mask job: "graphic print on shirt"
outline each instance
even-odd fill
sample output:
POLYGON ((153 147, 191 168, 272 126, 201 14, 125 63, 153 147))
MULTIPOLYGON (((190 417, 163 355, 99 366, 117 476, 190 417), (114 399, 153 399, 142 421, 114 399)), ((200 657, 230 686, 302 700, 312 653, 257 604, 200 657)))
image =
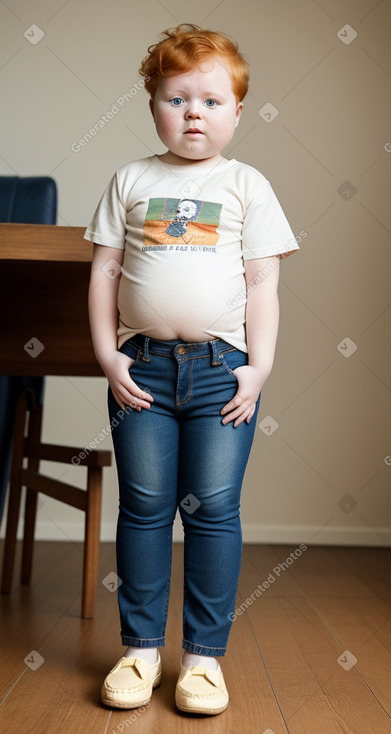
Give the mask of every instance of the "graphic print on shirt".
POLYGON ((193 251, 216 252, 216 247, 220 236, 217 231, 220 221, 222 204, 218 203, 186 198, 150 198, 144 224, 144 242, 143 251, 193 251))

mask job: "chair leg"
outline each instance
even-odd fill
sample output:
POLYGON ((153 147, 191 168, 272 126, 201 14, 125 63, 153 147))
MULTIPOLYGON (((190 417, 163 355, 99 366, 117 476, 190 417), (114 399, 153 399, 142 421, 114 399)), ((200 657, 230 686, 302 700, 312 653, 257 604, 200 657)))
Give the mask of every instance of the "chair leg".
POLYGON ((7 518, 6 535, 4 549, 1 590, 2 593, 9 593, 11 588, 15 556, 18 523, 20 508, 22 487, 20 479, 21 470, 23 466, 25 425, 27 410, 27 404, 25 396, 23 394, 19 396, 16 407, 14 427, 13 447, 10 480, 9 497, 7 518))
POLYGON ((29 585, 31 579, 34 542, 35 523, 37 502, 38 496, 37 492, 27 489, 26 492, 24 526, 24 533, 22 551, 21 576, 20 576, 22 585, 29 585))
MULTIPOLYGON (((28 488, 26 492, 24 522, 24 532, 22 558, 21 573, 21 583, 27 585, 30 583, 32 568, 36 512, 38 493, 28 488)), ((32 443, 36 444, 40 442, 42 422, 43 406, 38 404, 30 413, 29 427, 27 440, 28 444, 32 443)), ((28 458, 28 468, 38 472, 40 463, 39 459, 28 458)))
POLYGON ((98 577, 99 559, 100 526, 101 508, 102 478, 102 468, 88 468, 87 491, 87 504, 85 518, 85 533, 84 552, 83 575, 82 610, 81 616, 85 619, 93 618, 94 614, 96 590, 98 577))

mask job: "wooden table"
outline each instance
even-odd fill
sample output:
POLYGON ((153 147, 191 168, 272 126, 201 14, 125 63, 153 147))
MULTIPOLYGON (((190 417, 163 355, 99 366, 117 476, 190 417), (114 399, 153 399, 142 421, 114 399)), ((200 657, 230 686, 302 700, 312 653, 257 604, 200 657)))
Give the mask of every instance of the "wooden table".
MULTIPOLYGON (((11 376, 104 376, 93 352, 88 317, 88 292, 93 244, 82 239, 86 228, 0 223, 0 374, 11 376)), ((83 574, 82 618, 93 618, 98 569, 101 502, 102 468, 111 464, 111 451, 94 450, 78 463, 88 469, 86 491, 39 473, 39 462, 45 460, 73 464, 73 457, 79 455, 82 449, 41 443, 42 406, 30 408, 27 435, 24 439, 27 408, 25 395, 20 395, 16 409, 6 537, 4 552, 1 590, 6 593, 10 591, 14 564, 17 528, 21 499, 22 485, 27 488, 26 497, 21 582, 29 584, 31 574, 37 493, 42 492, 85 512, 85 532, 83 574), (23 468, 24 456, 28 458, 28 468, 23 468)))
POLYGON ((8 224, 0 223, 0 374, 13 375, 45 375, 102 376, 102 372, 93 351, 88 318, 88 288, 92 256, 92 243, 83 239, 85 227, 68 227, 49 225, 8 224))

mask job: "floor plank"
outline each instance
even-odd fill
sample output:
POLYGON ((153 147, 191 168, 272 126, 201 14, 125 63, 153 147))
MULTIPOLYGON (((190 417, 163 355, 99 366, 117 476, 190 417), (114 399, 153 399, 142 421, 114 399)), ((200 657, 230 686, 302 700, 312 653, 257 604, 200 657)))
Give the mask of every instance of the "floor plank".
MULTIPOLYGON (((245 609, 253 628, 289 731, 293 734, 315 731, 320 733, 341 732, 363 732, 363 722, 371 722, 368 730, 382 733, 391 731, 389 690, 391 685, 389 648, 367 628, 364 642, 362 638, 362 626, 348 637, 343 634, 344 625, 348 624, 346 608, 359 609, 366 604, 366 617, 371 607, 375 610, 380 626, 386 636, 387 612, 389 621, 390 611, 355 574, 348 572, 338 561, 337 554, 331 559, 327 548, 311 548, 282 572, 267 552, 268 564, 258 574, 254 562, 260 553, 259 546, 245 548, 245 555, 250 562, 242 568, 243 597, 248 596, 268 571, 277 577, 265 594, 245 609), (337 663, 347 649, 359 659, 348 671, 337 663), (328 617, 324 606, 325 600, 329 611, 328 617)), ((282 565, 294 549, 276 546, 272 549, 282 565)), ((382 549, 378 555, 378 561, 385 559, 382 549)), ((351 612, 350 621, 358 616, 351 612)))
POLYGON ((151 706, 132 711, 112 710, 101 705, 99 693, 103 678, 122 654, 116 597, 101 582, 116 567, 114 545, 102 543, 95 620, 80 620, 82 544, 36 542, 33 582, 30 587, 20 587, 16 573, 11 594, 0 596, 1 615, 0 718, 0 731, 51 734, 56 732, 108 734, 131 730, 132 734, 162 732, 173 734, 210 734, 264 734, 363 734, 364 730, 384 734, 391 732, 391 657, 391 610, 389 550, 381 549, 310 547, 296 557, 297 548, 289 545, 244 545, 236 613, 226 657, 220 658, 230 696, 230 705, 224 713, 216 717, 189 716, 175 710, 174 691, 179 669, 182 632, 183 546, 174 544, 170 602, 166 634, 166 647, 161 649, 163 676, 161 686, 154 691, 151 706), (358 659, 356 663, 342 657, 347 650, 358 659))

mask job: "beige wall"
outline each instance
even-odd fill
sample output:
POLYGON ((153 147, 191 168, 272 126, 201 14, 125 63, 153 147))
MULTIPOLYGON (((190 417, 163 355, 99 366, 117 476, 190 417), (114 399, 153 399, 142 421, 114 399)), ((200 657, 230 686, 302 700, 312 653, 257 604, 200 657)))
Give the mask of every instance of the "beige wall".
MULTIPOLYGON (((200 0, 192 5, 176 0, 134 2, 83 0, 10 0, 0 4, 0 23, 4 33, 0 51, 0 78, 2 109, 1 175, 53 175, 59 187, 58 225, 86 225, 111 174, 126 161, 166 150, 156 137, 145 90, 138 91, 85 147, 73 146, 138 82, 138 63, 163 29, 184 21, 226 32, 236 38, 251 67, 251 85, 240 124, 225 154, 259 168, 272 183, 296 235, 301 237, 301 251, 281 264, 281 322, 274 369, 264 388, 258 424, 270 415, 280 426, 269 436, 258 427, 244 486, 242 514, 244 537, 246 541, 385 545, 390 539, 391 413, 390 286, 391 242, 390 172, 391 162, 390 93, 391 62, 389 38, 391 7, 387 0, 241 0, 200 0), (267 123, 258 112, 270 102, 280 113, 267 123), (37 28, 23 36, 33 23, 45 33, 39 43, 37 28), (352 354, 347 337, 357 347, 352 354)), ((48 378, 43 440, 85 446, 107 425, 105 379, 48 378)), ((81 539, 83 530, 82 514, 42 496, 37 533, 40 538, 81 539)), ((114 467, 105 473, 102 539, 114 540, 117 506, 116 477, 114 467)), ((62 480, 79 482, 83 469, 44 467, 62 480)), ((182 537, 177 521, 176 538, 182 537)), ((110 448, 110 438, 101 445, 110 448)))

